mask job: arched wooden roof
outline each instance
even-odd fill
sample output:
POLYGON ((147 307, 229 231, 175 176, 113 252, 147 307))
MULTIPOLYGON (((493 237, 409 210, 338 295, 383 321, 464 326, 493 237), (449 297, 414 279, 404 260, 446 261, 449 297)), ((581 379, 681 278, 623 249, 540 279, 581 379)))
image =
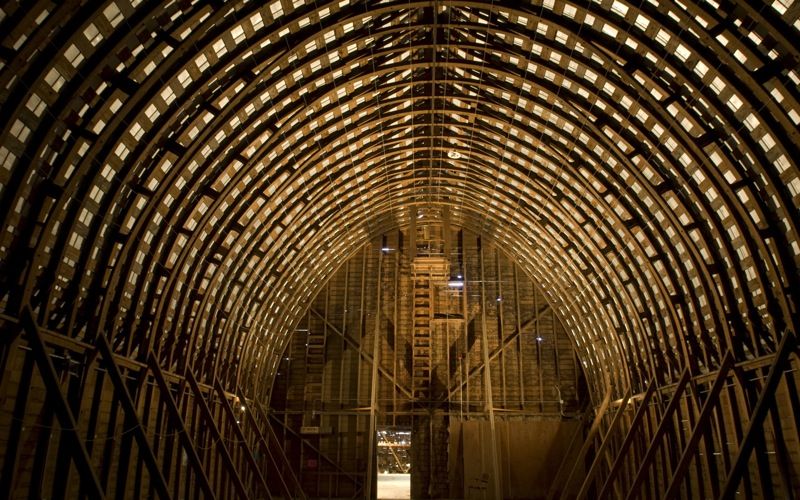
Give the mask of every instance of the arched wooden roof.
POLYGON ((688 366, 695 374, 714 368, 729 348, 740 361, 773 351, 783 331, 798 329, 800 177, 800 6, 790 1, 510 1, 315 1, 118 1, 6 4, 0 12, 1 192, 2 309, 13 318, 29 303, 46 329, 89 341, 99 330, 110 335, 116 351, 137 358, 152 349, 169 369, 191 366, 205 378, 244 375, 253 391, 267 386, 293 324, 317 289, 345 258, 370 238, 408 223, 410 207, 449 206, 454 222, 498 241, 540 285, 570 331, 595 391, 601 390, 606 370, 614 387, 641 386, 654 377, 666 383, 688 366))

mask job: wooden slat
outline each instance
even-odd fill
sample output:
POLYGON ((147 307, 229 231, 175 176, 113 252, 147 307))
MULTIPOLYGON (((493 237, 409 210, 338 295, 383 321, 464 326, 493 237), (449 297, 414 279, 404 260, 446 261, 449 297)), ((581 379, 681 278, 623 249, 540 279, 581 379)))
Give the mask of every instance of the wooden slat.
POLYGON ((158 467, 158 463, 146 435, 132 398, 129 393, 125 382, 113 355, 111 348, 104 335, 100 334, 96 340, 96 344, 101 355, 109 377, 114 387, 115 393, 123 408, 125 422, 124 427, 131 430, 139 448, 139 453, 148 469, 151 482, 161 499, 171 499, 165 479, 158 467))
POLYGON ((61 390, 58 377, 54 366, 50 358, 32 312, 29 307, 25 306, 22 311, 22 324, 27 336, 34 357, 47 390, 47 397, 58 420, 61 427, 62 438, 67 439, 72 447, 72 456, 81 478, 81 486, 92 497, 98 499, 105 498, 104 491, 94 470, 84 443, 78 434, 78 426, 75 418, 61 390))
POLYGON ((151 352, 148 358, 148 364, 153 374, 160 391, 162 401, 165 403, 174 427, 177 428, 179 439, 182 444, 188 459, 192 466, 200 486, 209 499, 217 498, 210 484, 208 477, 198 454, 196 448, 177 405, 171 394, 170 388, 163 374, 154 354, 151 352))
POLYGON ((783 376, 783 372, 792 351, 796 346, 796 339, 794 333, 787 331, 782 338, 774 360, 771 366, 755 407, 752 412, 735 459, 731 468, 727 475, 725 486, 720 495, 720 500, 731 500, 735 497, 737 487, 743 475, 759 434, 763 435, 763 424, 769 410, 774 401, 776 390, 783 376))

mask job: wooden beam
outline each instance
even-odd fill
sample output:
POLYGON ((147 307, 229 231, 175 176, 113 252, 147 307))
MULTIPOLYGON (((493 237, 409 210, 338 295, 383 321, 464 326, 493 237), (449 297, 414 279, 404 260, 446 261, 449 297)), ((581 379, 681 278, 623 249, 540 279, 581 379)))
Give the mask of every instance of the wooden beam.
POLYGON ((777 350, 775 358, 771 366, 755 407, 750 417, 737 454, 730 471, 728 473, 725 485, 720 495, 720 500, 732 500, 736 494, 736 489, 745 471, 758 435, 763 435, 763 429, 764 421, 775 397, 775 392, 784 374, 783 371, 791 353, 796 348, 796 338, 793 332, 787 331, 784 335, 777 350))
POLYGON ((171 394, 170 388, 159 365, 154 353, 151 351, 148 357, 148 364, 153 374, 160 391, 162 400, 166 405, 170 418, 177 429, 178 436, 186 453, 188 459, 194 469, 198 481, 201 488, 209 499, 216 499, 215 494, 211 486, 193 442, 179 409, 171 394))
MULTIPOLYGON (((306 496, 298 479, 291 468, 288 460, 279 445, 279 441, 273 433, 265 437, 259 425, 253 410, 240 390, 239 400, 245 408, 245 413, 250 421, 257 438, 262 445, 277 471, 281 470, 280 465, 272 455, 268 440, 272 437, 275 442, 290 477, 296 490, 293 492, 281 474, 279 478, 287 497, 306 499, 306 496)), ((265 419, 268 431, 273 431, 269 424, 269 420, 265 419)), ((218 391, 223 391, 222 387, 217 380, 216 384, 218 391)))
POLYGON ((207 424, 206 428, 210 431, 212 437, 216 442, 218 451, 227 469, 239 498, 245 499, 249 499, 250 497, 227 447, 214 417, 193 374, 188 369, 186 375, 186 379, 194 395, 203 416, 207 424))
POLYGON ((795 500, 795 490, 793 486, 792 475, 792 468, 791 455, 786 443, 781 423, 779 411, 780 406, 776 404, 772 406, 770 413, 774 435, 774 443, 781 482, 782 491, 780 497, 789 500, 795 500))
MULTIPOLYGON (((46 344, 55 347, 62 348, 71 352, 82 354, 95 348, 93 345, 65 335, 65 334, 44 328, 38 327, 40 333, 46 344)), ((116 363, 120 368, 124 368, 132 370, 147 368, 147 364, 116 353, 113 354, 116 363)), ((184 380, 183 376, 177 374, 173 372, 161 369, 165 379, 170 382, 180 382, 184 380)), ((21 320, 15 317, 4 313, 0 313, 0 320, 7 321, 13 324, 21 324, 21 320)), ((204 391, 210 391, 214 388, 200 382, 199 385, 204 391)), ((236 396, 226 391, 226 395, 231 398, 236 396)))
POLYGON ((490 433, 490 445, 492 464, 492 470, 491 481, 492 487, 490 491, 496 496, 502 496, 501 470, 497 444, 493 394, 488 346, 488 340, 486 316, 487 298, 486 299, 485 280, 484 253, 482 242, 483 241, 479 240, 479 261, 481 280, 480 290, 481 304, 480 315, 481 313, 481 328, 482 332, 481 345, 481 350, 483 358, 484 374, 485 407, 484 409, 488 414, 490 433))
MULTIPOLYGON (((239 400, 245 408, 245 414, 248 418, 258 441, 264 450, 265 455, 271 462, 279 476, 279 480, 284 493, 291 497, 292 493, 289 488, 280 472, 280 468, 277 463, 270 450, 269 445, 261 430, 255 417, 249 405, 244 397, 240 395, 239 400)), ((270 498, 274 498, 268 488, 268 494, 270 498)), ((218 380, 216 383, 219 384, 218 380)), ((219 387, 221 390, 221 385, 219 387)))
POLYGON ((220 404, 225 414, 232 423, 231 427, 233 428, 240 445, 243 450, 245 459, 250 466, 256 478, 263 489, 264 493, 270 498, 272 498, 265 478, 255 458, 251 448, 245 435, 226 396, 225 391, 217 379, 214 384, 217 394, 220 399, 220 404))
MULTIPOLYGON (((309 311, 320 319, 332 330, 338 335, 347 343, 357 351, 361 357, 369 363, 373 363, 373 357, 371 354, 364 352, 358 342, 349 335, 341 331, 337 326, 333 324, 326 318, 324 314, 311 307, 309 311)), ((378 372, 394 384, 396 388, 410 399, 412 399, 412 393, 407 387, 400 383, 392 373, 388 372, 385 368, 378 366, 378 372)))
POLYGON ((25 420, 25 415, 34 367, 33 356, 26 353, 23 359, 22 369, 20 373, 20 382, 17 389, 11 421, 9 425, 8 440, 5 444, 3 467, 0 476, 0 498, 11 498, 15 479, 17 478, 16 467, 20 452, 20 443, 23 433, 23 424, 25 420))
POLYGON ((139 453, 148 469, 152 485, 161 499, 171 499, 166 481, 159 468, 156 457, 148 441, 134 404, 107 340, 103 334, 98 334, 96 341, 97 348, 103 359, 109 378, 112 382, 116 396, 123 408, 124 414, 124 429, 131 429, 139 448, 139 453))
POLYGON ((625 458, 628 450, 631 446, 642 422, 647 412, 650 401, 656 392, 656 382, 654 378, 648 385, 643 397, 640 405, 631 423, 628 431, 620 447, 615 460, 599 493, 598 498, 609 498, 616 477, 625 462, 625 458))
MULTIPOLYGON (((708 423, 713 412, 719 401, 719 396, 727 381, 729 373, 733 367, 734 363, 732 352, 729 350, 723 359, 712 386, 706 395, 706 399, 697 421, 685 446, 679 461, 673 472, 672 478, 664 498, 669 499, 678 497, 684 476, 694 456, 696 448, 702 437, 708 430, 708 423)), ((689 492, 690 497, 692 492, 689 492)))
POLYGON ((302 445, 306 446, 316 453, 323 459, 335 468, 346 477, 351 480, 352 483, 357 486, 358 490, 359 491, 363 490, 363 486, 357 477, 345 470, 335 461, 330 458, 318 448, 304 438, 296 431, 292 429, 279 419, 273 414, 270 414, 269 418, 276 422, 289 433, 300 440, 302 445))
MULTIPOLYGON (((603 418, 608 408, 610 402, 612 390, 611 384, 609 379, 608 372, 604 372, 605 377, 606 391, 604 398, 598 409, 594 420, 587 436, 572 466, 563 487, 568 488, 584 459, 589 449, 594 444, 594 436, 598 431, 603 418)), ((555 495, 564 496, 565 491, 561 491, 561 483, 560 478, 563 472, 560 468, 555 477, 548 493, 548 499, 554 499, 555 495)), ((562 461, 562 467, 566 464, 562 461)))
POLYGON ((377 287, 376 294, 375 321, 373 331, 373 341, 372 370, 370 382, 370 414, 368 436, 368 450, 367 471, 365 481, 365 496, 368 500, 373 498, 372 492, 373 486, 377 478, 375 469, 377 466, 376 443, 378 400, 378 369, 380 365, 379 357, 380 353, 381 313, 383 256, 383 251, 378 254, 377 287))
POLYGON ((78 426, 75 418, 61 390, 57 374, 37 325, 30 307, 26 305, 22 311, 21 323, 28 336, 29 345, 42 377, 47 391, 47 398, 60 424, 62 437, 68 441, 72 447, 73 452, 72 456, 81 478, 81 488, 88 493, 90 497, 100 499, 105 498, 103 489, 93 468, 84 443, 78 434, 78 426))
MULTIPOLYGON (((490 362, 497 358, 502 352, 514 343, 520 336, 522 331, 536 321, 536 319, 550 308, 549 304, 544 306, 532 317, 521 324, 521 326, 506 337, 501 344, 489 353, 488 358, 490 362)), ((448 398, 453 398, 461 389, 467 385, 469 379, 481 372, 485 365, 482 360, 481 363, 470 369, 464 380, 460 381, 456 386, 451 388, 449 392, 448 398)), ((465 319, 465 325, 468 323, 465 319)))
POLYGON ((600 464, 604 459, 605 452, 612 440, 612 436, 615 429, 622 416, 626 410, 631 396, 631 390, 628 388, 623 399, 623 403, 619 406, 605 435, 600 446, 595 454, 595 457, 587 473, 577 496, 577 500, 585 498, 588 494, 588 490, 592 485, 594 481, 594 477, 600 464))
POLYGON ((639 497, 639 490, 649 470, 650 465, 659 449, 661 444, 662 438, 667 431, 668 426, 672 425, 672 418, 673 414, 677 408, 690 379, 690 373, 688 368, 684 369, 674 392, 664 412, 661 417, 661 420, 642 460, 635 478, 626 498, 629 500, 639 497))

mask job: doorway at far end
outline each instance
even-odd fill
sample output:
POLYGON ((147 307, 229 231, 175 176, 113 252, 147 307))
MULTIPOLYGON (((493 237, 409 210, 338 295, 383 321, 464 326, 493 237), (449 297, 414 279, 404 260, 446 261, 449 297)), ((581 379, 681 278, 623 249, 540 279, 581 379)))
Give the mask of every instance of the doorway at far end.
POLYGON ((383 500, 389 500, 410 499, 410 486, 411 456, 410 452, 411 442, 411 428, 384 427, 377 430, 377 498, 383 500))

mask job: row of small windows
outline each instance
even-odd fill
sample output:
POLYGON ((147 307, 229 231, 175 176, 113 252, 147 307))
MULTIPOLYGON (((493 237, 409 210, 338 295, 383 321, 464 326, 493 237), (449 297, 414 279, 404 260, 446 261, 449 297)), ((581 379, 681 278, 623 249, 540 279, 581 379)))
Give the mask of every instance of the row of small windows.
MULTIPOLYGON (((98 29, 97 33, 87 27, 87 31, 83 31, 87 41, 90 45, 97 45, 91 41, 94 40, 99 43, 102 38, 102 34, 98 29), (94 38, 90 38, 91 35, 94 38)), ((60 89, 64 82, 63 81, 64 76, 54 69, 52 82, 48 82, 56 91, 60 89), (59 79, 63 80, 58 84, 59 79)), ((755 133, 760 124, 754 115, 750 114, 744 121, 751 133, 755 133)), ((115 150, 116 155, 122 162, 126 159, 129 152, 128 147, 122 144, 120 144, 115 150)), ((42 104, 44 101, 35 102, 35 101, 29 101, 32 105, 27 107, 38 117, 40 117, 43 111, 42 104)), ((155 106, 149 114, 145 113, 152 122, 156 120, 160 114, 166 111, 166 107, 155 106)), ((182 73, 176 77, 179 84, 185 88, 187 86, 191 83, 192 79, 188 72, 182 73)), ((137 135, 141 138, 141 134, 148 128, 138 121, 131 129, 131 136, 136 137, 137 135)), ((19 125, 15 130, 17 136, 23 143, 27 137, 26 126, 21 121, 19 125)), ((768 151, 775 146, 774 141, 771 137, 765 134, 764 136, 761 136, 762 146, 768 151)), ((736 100, 739 98, 735 94, 731 94, 731 98, 728 100, 728 104, 733 111, 737 111, 741 106, 741 102, 736 100)), ((789 177, 787 184, 790 190, 794 190, 792 194, 796 196, 797 184, 797 179, 796 175, 793 177, 789 177)), ((724 92, 727 88, 722 84, 713 79, 710 83, 711 87, 720 93, 724 92)), ((112 101, 108 108, 109 111, 113 114, 116 110, 113 108, 119 109, 119 101, 112 101)), ((105 121, 96 121, 96 132, 102 132, 105 121)), ((662 138, 668 145, 671 149, 675 149, 674 142, 671 142, 671 138, 667 137, 665 140, 663 135, 662 138)), ((91 196, 95 201, 99 202, 100 188, 98 188, 91 196)), ((172 97, 164 98, 164 102, 168 108, 174 98, 174 93, 172 97)), ((216 141, 220 143, 224 140, 227 134, 223 134, 223 135, 216 137, 216 141)), ((623 16, 625 15, 620 7, 614 7, 615 12, 623 16)), ((241 36, 238 32, 234 31, 231 35, 235 40, 241 36)), ((508 133, 513 136, 517 135, 516 129, 509 129, 508 133)), ((312 63, 312 73, 314 72, 313 65, 315 64, 319 64, 318 68, 322 66, 318 59, 315 63, 312 63)), ((201 68, 201 64, 196 65, 201 73, 207 68, 201 68)), ((180 182, 177 186, 179 190, 182 188, 181 182, 185 184, 185 180, 180 182)), ((783 163, 781 163, 776 159, 776 164, 783 164, 786 163, 784 155, 783 163)), ((501 95, 501 97, 508 100, 510 96, 506 95, 501 95)), ((302 75, 294 77, 296 81, 301 79, 302 75)), ((791 169, 785 166, 784 171, 790 171, 791 169)), ((290 146, 287 142, 283 148, 287 148, 290 146)), ((12 153, 8 152, 5 157, 8 158, 12 153)), ((544 133, 549 133, 549 129, 544 129, 544 133)), ((683 121, 690 121, 688 118, 684 117, 683 121)), ((279 2, 277 2, 272 4, 273 8, 279 2)), ((790 112, 795 112, 796 117, 796 112, 793 108, 790 112)), ((70 54, 77 57, 74 52, 70 54)), ((354 150, 350 149, 350 153, 352 154, 354 150)), ((505 156, 507 152, 503 152, 503 156, 505 156)), ((614 5, 619 4, 619 2, 615 2, 614 5)), ((643 125, 648 125, 644 121, 643 125)), ((235 128, 235 123, 231 126, 235 128)), ((15 161, 12 157, 11 162, 15 161)), ((79 61, 76 65, 80 65, 79 61)), ((253 112, 257 112, 254 108, 253 112)), ((685 124, 683 128, 687 128, 685 124)), ((340 95, 339 98, 344 97, 340 95)), ((326 43, 329 43, 326 39, 326 43)))

